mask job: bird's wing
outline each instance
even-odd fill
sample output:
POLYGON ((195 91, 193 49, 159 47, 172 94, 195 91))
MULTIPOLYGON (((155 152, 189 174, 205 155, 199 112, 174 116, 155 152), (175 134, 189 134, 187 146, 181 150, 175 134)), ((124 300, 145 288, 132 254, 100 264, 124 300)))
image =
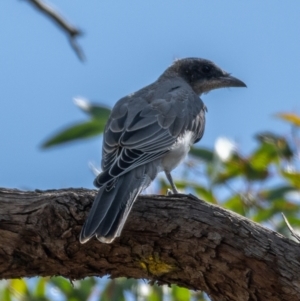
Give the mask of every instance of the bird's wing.
POLYGON ((172 89, 159 98, 143 96, 130 96, 120 100, 113 109, 104 134, 103 143, 102 166, 103 172, 95 179, 94 184, 98 187, 113 180, 115 178, 141 165, 155 160, 161 157, 168 152, 177 139, 190 125, 202 108, 203 104, 196 95, 190 91, 179 86, 172 89), (190 104, 195 101, 195 106, 190 104))

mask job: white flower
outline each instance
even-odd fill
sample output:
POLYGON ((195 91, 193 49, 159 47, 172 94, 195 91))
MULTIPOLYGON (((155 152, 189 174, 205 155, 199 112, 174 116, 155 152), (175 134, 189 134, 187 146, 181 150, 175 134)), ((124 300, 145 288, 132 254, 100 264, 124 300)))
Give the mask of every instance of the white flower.
POLYGON ((225 137, 220 137, 216 140, 215 145, 215 152, 222 162, 223 161, 227 161, 231 158, 232 154, 236 151, 237 148, 235 143, 231 140, 225 137))
POLYGON ((73 100, 74 104, 78 107, 84 111, 89 111, 89 110, 91 106, 91 105, 88 99, 84 98, 85 97, 77 96, 79 97, 74 97, 73 100))

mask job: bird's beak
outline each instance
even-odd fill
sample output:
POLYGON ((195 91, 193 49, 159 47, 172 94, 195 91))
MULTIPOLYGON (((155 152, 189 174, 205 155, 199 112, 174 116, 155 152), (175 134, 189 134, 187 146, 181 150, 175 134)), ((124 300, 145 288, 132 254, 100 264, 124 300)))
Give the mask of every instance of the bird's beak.
POLYGON ((240 80, 232 76, 228 73, 224 72, 221 76, 215 77, 210 78, 200 82, 196 85, 195 84, 194 90, 200 95, 203 93, 207 93, 212 90, 221 88, 236 87, 246 87, 246 84, 240 80))
POLYGON ((237 78, 234 77, 228 74, 225 75, 227 76, 223 76, 218 78, 220 86, 221 87, 247 87, 245 83, 237 78))

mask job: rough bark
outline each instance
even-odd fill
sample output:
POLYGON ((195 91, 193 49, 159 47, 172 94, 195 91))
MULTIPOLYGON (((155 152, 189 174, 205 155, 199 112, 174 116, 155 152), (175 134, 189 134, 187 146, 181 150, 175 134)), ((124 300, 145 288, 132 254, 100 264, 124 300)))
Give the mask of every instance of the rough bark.
POLYGON ((16 190, 0 189, 0 278, 8 278, 61 275, 70 279, 78 279, 88 276, 102 276, 108 274, 112 277, 122 277, 144 278, 153 282, 175 284, 192 289, 205 291, 213 300, 220 301, 250 300, 295 301, 300 299, 300 249, 298 244, 239 215, 189 196, 140 196, 135 204, 120 238, 110 245, 103 244, 94 239, 84 245, 78 242, 79 232, 95 195, 95 190, 76 189, 26 192, 16 190))

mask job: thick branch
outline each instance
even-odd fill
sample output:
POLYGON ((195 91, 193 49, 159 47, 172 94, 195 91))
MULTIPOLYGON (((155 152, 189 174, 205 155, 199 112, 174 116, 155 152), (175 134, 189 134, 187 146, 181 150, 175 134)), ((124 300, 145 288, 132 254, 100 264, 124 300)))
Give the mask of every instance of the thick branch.
POLYGON ((251 300, 294 301, 299 300, 300 290, 300 252, 299 245, 275 232, 264 228, 236 214, 188 196, 140 196, 134 206, 120 238, 110 245, 102 244, 95 239, 82 246, 78 241, 79 232, 95 195, 95 191, 80 189, 26 192, 16 190, 0 189, 0 278, 61 275, 71 279, 78 279, 87 276, 101 276, 109 274, 113 277, 121 276, 147 279, 161 283, 175 284, 192 289, 206 291, 213 300, 247 301, 251 300))
POLYGON ((82 62, 85 58, 83 51, 77 43, 76 38, 81 35, 82 35, 82 32, 77 28, 68 22, 64 17, 60 15, 58 11, 56 10, 50 5, 41 0, 26 0, 30 3, 41 12, 47 16, 67 34, 69 38, 71 46, 77 55, 82 62))

